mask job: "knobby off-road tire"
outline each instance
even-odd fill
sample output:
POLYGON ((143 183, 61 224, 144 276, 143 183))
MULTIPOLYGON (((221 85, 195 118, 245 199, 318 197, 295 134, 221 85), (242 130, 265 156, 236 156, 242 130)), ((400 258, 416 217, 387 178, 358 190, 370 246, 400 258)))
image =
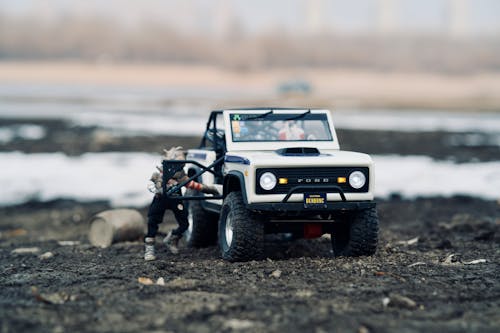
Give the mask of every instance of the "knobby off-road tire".
MULTIPOLYGON (((199 248, 215 245, 217 240, 217 228, 218 216, 214 213, 204 210, 202 206, 202 202, 197 200, 191 200, 189 201, 184 201, 187 203, 189 228, 185 233, 186 246, 190 247, 199 248)), ((203 195, 202 193, 189 189, 186 192, 186 196, 199 196, 203 195)))
POLYGON ((370 209, 362 210, 355 213, 350 223, 340 223, 334 226, 331 239, 332 239, 332 246, 335 256, 354 256, 373 255, 376 250, 378 242, 378 237, 379 223, 376 208, 372 208, 370 209))
POLYGON ((229 193, 224 200, 219 221, 219 245, 221 250, 222 258, 232 262, 253 260, 262 258, 264 249, 264 224, 245 208, 241 192, 238 191, 229 193))

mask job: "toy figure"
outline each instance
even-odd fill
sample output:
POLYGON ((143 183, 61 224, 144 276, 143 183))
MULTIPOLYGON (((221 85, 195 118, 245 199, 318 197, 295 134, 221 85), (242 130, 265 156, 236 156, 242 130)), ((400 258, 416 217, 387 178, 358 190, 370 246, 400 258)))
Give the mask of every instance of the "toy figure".
POLYGON ((305 137, 304 130, 298 126, 296 122, 290 121, 285 121, 282 128, 279 132, 279 140, 284 141, 304 140, 305 137))
MULTIPOLYGON (((150 179, 153 183, 149 185, 149 190, 155 194, 148 212, 148 230, 145 239, 145 249, 144 260, 149 261, 156 259, 155 250, 155 237, 160 223, 162 223, 164 214, 167 208, 172 210, 178 224, 177 228, 170 231, 163 241, 170 251, 174 254, 178 253, 177 245, 189 225, 187 217, 187 211, 182 200, 176 199, 175 195, 181 195, 180 191, 174 194, 174 197, 167 197, 163 194, 162 185, 162 175, 163 171, 162 167, 157 167, 158 172, 154 172, 150 179)), ((205 193, 219 195, 218 191, 215 187, 201 184, 194 181, 190 181, 184 187, 205 193)), ((164 150, 165 155, 163 160, 184 160, 184 154, 181 147, 173 147, 169 150, 164 150)), ((167 190, 180 183, 188 179, 188 177, 183 170, 175 173, 173 177, 169 179, 166 186, 167 190)))

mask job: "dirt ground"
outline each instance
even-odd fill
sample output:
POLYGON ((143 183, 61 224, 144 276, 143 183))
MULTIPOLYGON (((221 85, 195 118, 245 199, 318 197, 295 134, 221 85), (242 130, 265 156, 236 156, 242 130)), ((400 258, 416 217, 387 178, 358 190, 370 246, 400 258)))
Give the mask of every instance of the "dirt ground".
MULTIPOLYGON (((145 263, 143 257, 142 241, 122 243, 103 249, 92 247, 87 241, 88 221, 93 214, 109 208, 106 202, 77 202, 63 199, 44 203, 36 202, 0 208, 0 332, 265 332, 500 332, 500 203, 467 197, 403 199, 395 196, 377 203, 380 221, 380 242, 375 256, 355 258, 332 257, 329 237, 291 242, 268 239, 266 246, 266 260, 243 263, 230 263, 220 260, 218 248, 190 249, 182 246, 179 255, 168 254, 158 237, 159 261, 145 263)), ((94 129, 82 129, 78 140, 61 134, 66 130, 63 123, 59 131, 50 131, 60 142, 55 139, 45 145, 18 141, 0 148, 3 152, 18 149, 31 152, 59 150, 78 155, 91 147, 94 129)), ((100 145, 93 151, 130 150, 158 151, 166 138, 143 137, 109 146, 100 145)), ((434 154, 439 159, 462 156, 467 162, 478 156, 480 160, 491 160, 486 147, 477 147, 471 152, 464 148, 436 144, 434 154)), ((358 150, 370 147, 373 137, 344 131, 344 143, 358 150)), ((401 144, 384 153, 403 153, 407 150, 426 151, 424 146, 406 147, 406 139, 396 133, 377 132, 378 139, 397 138, 401 144)), ((173 216, 168 213, 160 231, 164 233, 173 227, 173 216)), ((184 139, 184 143, 198 143, 196 138, 184 139)), ((146 206, 140 211, 146 215, 146 206)))

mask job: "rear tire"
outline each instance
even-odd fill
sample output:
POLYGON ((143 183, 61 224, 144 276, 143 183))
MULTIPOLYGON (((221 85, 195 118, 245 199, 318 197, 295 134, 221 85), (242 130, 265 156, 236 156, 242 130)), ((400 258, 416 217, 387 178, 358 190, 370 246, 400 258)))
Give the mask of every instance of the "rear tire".
POLYGON ((228 194, 224 200, 219 221, 219 245, 221 250, 222 258, 231 262, 240 261, 248 261, 262 258, 264 249, 264 224, 260 221, 249 211, 246 208, 240 191, 236 191, 228 194))
POLYGON ((376 207, 356 212, 352 219, 351 223, 340 223, 334 226, 331 239, 332 239, 332 248, 336 256, 356 256, 373 255, 376 250, 378 242, 378 238, 379 222, 376 207))
MULTIPOLYGON (((185 233, 186 246, 196 248, 207 247, 216 244, 217 238, 217 226, 218 216, 214 213, 206 211, 202 206, 201 201, 195 200, 187 201, 189 226, 185 233)), ((188 189, 186 192, 186 196, 202 196, 203 194, 194 190, 188 189)))

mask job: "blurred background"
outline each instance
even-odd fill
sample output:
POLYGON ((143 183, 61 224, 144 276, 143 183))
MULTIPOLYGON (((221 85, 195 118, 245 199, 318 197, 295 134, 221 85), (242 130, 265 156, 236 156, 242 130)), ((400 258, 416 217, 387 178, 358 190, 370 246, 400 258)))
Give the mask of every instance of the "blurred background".
POLYGON ((372 153, 386 171, 380 174, 380 197, 395 193, 406 195, 440 195, 467 194, 498 198, 497 194, 486 185, 499 180, 500 138, 500 1, 490 0, 276 0, 272 1, 210 0, 108 0, 0 0, 0 149, 3 155, 0 185, 4 190, 0 204, 61 197, 116 199, 117 204, 146 203, 143 182, 162 147, 178 144, 191 147, 197 144, 210 110, 216 108, 271 105, 276 106, 323 107, 333 109, 342 148, 372 153), (411 190, 390 171, 405 162, 416 173, 405 177, 424 177, 424 170, 441 170, 445 177, 459 169, 461 178, 474 167, 481 180, 470 184, 460 181, 455 189, 437 184, 433 178, 411 190), (56 187, 61 170, 68 170, 72 162, 82 180, 82 186, 95 177, 95 170, 105 174, 110 182, 84 195, 64 186, 56 187), (43 177, 30 174, 26 180, 15 179, 16 173, 28 161, 35 161, 45 170, 43 177), (115 179, 117 164, 124 173, 115 179), (46 175, 54 169, 53 179, 46 175))

